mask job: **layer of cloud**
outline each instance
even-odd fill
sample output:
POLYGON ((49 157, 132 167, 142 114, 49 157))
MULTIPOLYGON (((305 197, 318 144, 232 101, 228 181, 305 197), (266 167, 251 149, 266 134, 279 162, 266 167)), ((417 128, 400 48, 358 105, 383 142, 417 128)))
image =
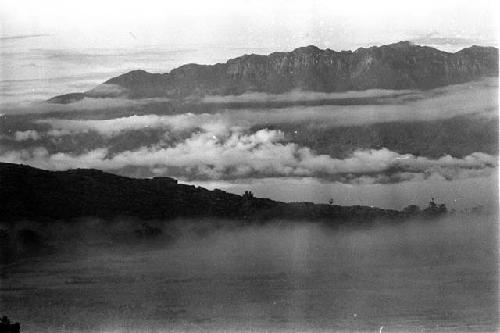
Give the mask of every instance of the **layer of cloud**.
MULTIPOLYGON (((192 104, 197 113, 206 112, 213 114, 223 114, 234 121, 247 121, 255 123, 318 121, 337 126, 403 121, 447 119, 458 115, 485 113, 496 113, 498 109, 498 78, 486 78, 478 81, 444 87, 426 91, 410 91, 372 90, 341 93, 325 93, 296 91, 280 95, 270 95, 262 93, 250 93, 237 96, 207 96, 204 100, 219 103, 215 105, 192 104), (338 100, 349 100, 349 102, 338 102, 338 100), (238 107, 230 103, 241 103, 238 107), (269 102, 278 103, 269 105, 269 102)), ((24 104, 5 102, 0 103, 3 113, 10 114, 65 112, 80 115, 74 111, 108 113, 135 107, 142 113, 150 109, 152 113, 191 112, 190 103, 168 109, 161 103, 169 103, 169 98, 126 99, 128 98, 84 98, 83 100, 65 105, 42 102, 24 104)), ((121 94, 124 93, 104 84, 102 93, 121 94)), ((30 93, 34 96, 42 92, 30 88, 30 93)))
POLYGON ((39 140, 41 138, 40 134, 37 131, 33 130, 27 130, 25 131, 16 131, 14 136, 16 141, 39 140))
POLYGON ((153 114, 140 116, 136 115, 111 119, 99 120, 81 120, 59 119, 51 118, 38 120, 34 123, 51 125, 52 130, 47 134, 54 136, 69 134, 87 133, 93 130, 103 136, 110 137, 117 135, 122 131, 146 129, 161 128, 168 129, 172 131, 180 131, 189 129, 202 128, 207 130, 214 131, 216 127, 222 126, 223 127, 227 126, 227 119, 220 115, 203 114, 197 115, 190 113, 170 116, 162 116, 153 114))
POLYGON ((338 159, 325 155, 318 155, 306 147, 301 147, 296 144, 283 142, 285 136, 281 131, 265 129, 250 133, 238 127, 214 127, 192 133, 191 137, 171 147, 158 145, 111 154, 107 148, 98 148, 79 155, 64 153, 49 154, 44 147, 0 152, 0 160, 4 162, 23 163, 47 169, 66 169, 80 167, 96 168, 106 170, 119 170, 126 167, 146 167, 158 175, 171 175, 188 179, 233 179, 271 177, 315 177, 347 183, 392 183, 406 181, 415 181, 432 178, 448 180, 489 175, 498 164, 497 157, 482 153, 473 153, 461 159, 445 156, 438 159, 432 159, 406 154, 399 154, 384 148, 376 150, 372 149, 356 151, 346 159, 338 159))
MULTIPOLYGON (((79 101, 68 104, 58 104, 50 103, 40 99, 36 102, 18 102, 16 96, 14 96, 14 101, 7 100, 7 102, 0 103, 0 107, 5 114, 26 114, 49 113, 59 112, 92 111, 99 110, 106 111, 128 107, 139 107, 153 104, 169 102, 171 100, 167 98, 149 98, 139 99, 117 98, 112 97, 92 98, 86 97, 79 101)), ((33 89, 31 95, 34 96, 44 96, 45 92, 38 92, 33 89)))
MULTIPOLYGON (((126 116, 109 119, 65 119, 35 115, 18 119, 9 115, 4 118, 4 125, 14 124, 4 147, 0 147, 0 161, 30 164, 47 169, 65 169, 79 167, 89 167, 110 170, 129 168, 147 169, 150 175, 167 175, 190 179, 209 179, 220 180, 271 177, 314 177, 347 183, 390 183, 428 179, 455 179, 488 175, 498 163, 495 156, 480 153, 482 147, 472 149, 457 158, 446 155, 440 158, 429 158, 400 153, 382 148, 374 150, 361 147, 351 155, 340 158, 336 154, 322 155, 309 148, 296 143, 286 142, 284 133, 272 124, 306 124, 301 130, 312 131, 319 126, 338 126, 361 125, 373 123, 441 119, 467 114, 489 116, 498 114, 498 79, 487 79, 476 82, 441 88, 425 92, 403 93, 386 105, 340 105, 302 106, 268 109, 255 107, 244 109, 216 109, 213 113, 153 114, 126 116), (133 131, 156 134, 152 136, 140 136, 136 143, 130 144, 137 136, 123 139, 133 131), (30 119, 31 129, 25 119, 30 119), (32 142, 41 139, 46 141, 32 142)), ((53 108, 96 109, 109 102, 118 107, 121 102, 148 105, 152 100, 101 99, 88 99, 66 106, 54 105, 53 108)), ((106 113, 90 114, 99 118, 106 118, 117 115, 108 109, 106 113)), ((321 93, 314 93, 300 98, 320 98, 321 93)), ((382 96, 384 92, 358 92, 382 96)), ((287 131, 295 128, 288 126, 287 131)), ((79 113, 75 118, 83 117, 79 113)), ((262 98, 258 95, 251 98, 262 98)))
POLYGON ((227 96, 213 95, 206 96, 200 99, 199 102, 206 103, 252 103, 273 102, 277 103, 282 102, 297 102, 323 100, 352 99, 395 98, 415 94, 415 91, 409 90, 396 90, 374 89, 368 89, 370 90, 358 91, 336 92, 331 93, 295 90, 281 94, 269 94, 261 92, 250 92, 239 95, 231 95, 227 96))
POLYGON ((497 96, 497 87, 491 90, 482 91, 462 89, 404 105, 395 104, 391 105, 360 105, 338 106, 331 105, 310 107, 297 106, 293 107, 273 109, 260 109, 222 110, 217 113, 205 113, 199 114, 187 113, 176 115, 161 115, 153 114, 132 116, 101 120, 81 120, 46 118, 34 122, 41 124, 48 124, 55 130, 73 133, 85 133, 93 130, 104 136, 111 137, 117 135, 122 131, 152 128, 162 128, 170 130, 183 130, 206 126, 210 123, 220 123, 233 126, 244 127, 266 124, 293 123, 316 123, 322 126, 338 127, 369 124, 385 122, 420 121, 445 119, 463 115, 476 115, 489 116, 497 114, 498 106, 498 101, 492 97, 497 96))
MULTIPOLYGON (((43 119, 37 122, 51 125, 54 130, 63 130, 75 133, 94 131, 106 136, 113 136, 125 130, 150 128, 182 129, 195 128, 210 122, 219 122, 246 127, 255 125, 279 123, 294 123, 315 122, 327 126, 346 126, 379 123, 384 122, 417 121, 444 119, 462 115, 478 114, 485 115, 497 114, 498 106, 498 79, 486 79, 476 82, 436 89, 431 91, 399 95, 398 102, 391 103, 384 105, 340 105, 296 106, 281 108, 274 108, 220 109, 216 112, 199 114, 187 113, 176 115, 159 115, 155 114, 100 120, 43 119), (401 100, 400 98, 408 99, 411 94, 411 100, 401 100)), ((106 105, 110 108, 122 106, 152 103, 153 99, 143 100, 134 100, 104 98, 100 99, 88 99, 65 106, 56 105, 53 110, 73 108, 85 108, 89 109, 102 107, 106 105)), ((304 98, 316 98, 323 93, 304 93, 304 98)), ((243 95, 223 97, 229 100, 249 97, 243 95)), ((291 95, 272 95, 278 99, 288 99, 291 95)), ((255 93, 254 98, 267 98, 269 95, 255 93)), ((369 92, 354 92, 359 95, 369 92)), ((377 91, 379 95, 385 91, 377 91)), ((214 96, 206 98, 219 98, 214 96)))
POLYGON ((295 90, 281 94, 270 94, 259 92, 249 92, 239 95, 231 95, 223 96, 215 95, 202 97, 198 102, 209 103, 276 103, 291 103, 317 101, 321 101, 327 105, 329 100, 334 106, 338 100, 341 105, 346 104, 341 100, 353 100, 352 105, 381 104, 407 104, 411 105, 422 100, 427 100, 437 98, 441 104, 448 101, 441 99, 447 97, 452 99, 462 97, 465 93, 468 98, 476 99, 486 97, 489 93, 491 99, 498 95, 495 90, 498 88, 498 78, 484 78, 479 80, 469 82, 462 84, 451 85, 424 91, 418 90, 398 90, 372 89, 361 91, 335 92, 330 93, 295 90))
POLYGON ((444 51, 451 52, 456 52, 464 48, 469 47, 473 45, 490 46, 496 46, 497 42, 494 38, 485 38, 485 36, 481 36, 481 38, 472 38, 466 37, 459 35, 451 35, 447 36, 439 34, 436 30, 430 33, 418 36, 410 40, 415 44, 430 46, 444 51))
POLYGON ((4 36, 0 37, 0 41, 7 41, 18 40, 34 38, 46 37, 53 36, 49 34, 25 34, 23 35, 18 35, 8 36, 4 36))
POLYGON ((293 122, 316 121, 336 126, 367 124, 386 122, 411 121, 420 121, 453 118, 460 115, 498 113, 498 79, 492 78, 465 84, 455 85, 423 92, 415 92, 411 95, 399 96, 385 104, 343 105, 295 106, 291 107, 271 109, 267 108, 261 109, 252 108, 235 110, 226 109, 225 112, 233 114, 236 119, 257 119, 261 122, 293 122))

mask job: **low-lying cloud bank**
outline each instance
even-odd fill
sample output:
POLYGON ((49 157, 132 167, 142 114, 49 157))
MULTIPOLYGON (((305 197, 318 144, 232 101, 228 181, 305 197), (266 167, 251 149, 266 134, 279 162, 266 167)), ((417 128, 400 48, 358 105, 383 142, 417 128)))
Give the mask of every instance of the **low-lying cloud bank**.
POLYGON ((67 104, 60 104, 50 103, 44 100, 24 102, 0 102, 0 107, 3 113, 8 115, 31 114, 38 114, 58 112, 67 112, 69 113, 77 111, 87 112, 99 110, 103 111, 131 107, 141 107, 161 103, 165 103, 171 100, 167 98, 155 98, 133 99, 122 97, 102 97, 98 98, 86 97, 81 100, 67 104))
POLYGON ((140 116, 136 115, 111 119, 97 120, 82 120, 60 119, 49 118, 35 121, 35 123, 42 124, 47 124, 51 126, 52 130, 48 132, 48 136, 57 136, 71 134, 87 133, 90 131, 94 131, 105 137, 112 137, 118 135, 121 131, 161 128, 171 131, 180 131, 198 128, 212 129, 214 124, 221 123, 225 119, 220 115, 201 114, 197 115, 190 113, 186 114, 164 116, 152 114, 140 116))
POLYGON ((40 135, 37 131, 33 130, 27 130, 25 131, 16 131, 14 135, 16 141, 39 140, 41 136, 40 135))
MULTIPOLYGON (((341 155, 334 150, 321 154, 314 150, 309 137, 301 141, 287 142, 299 134, 315 132, 318 128, 365 125, 375 123, 445 119, 463 115, 470 117, 491 117, 495 120, 498 115, 498 79, 489 79, 422 92, 406 92, 374 91, 338 94, 304 93, 298 97, 290 94, 271 97, 278 101, 296 98, 315 99, 335 96, 347 98, 351 93, 358 97, 368 96, 393 99, 387 105, 342 105, 298 106, 270 109, 219 109, 211 113, 197 113, 167 114, 160 110, 151 114, 115 117, 111 119, 61 119, 55 114, 48 118, 37 115, 17 119, 10 115, 2 117, 5 133, 0 139, 0 162, 24 163, 47 169, 63 169, 83 167, 117 171, 127 168, 139 168, 147 170, 147 175, 167 175, 190 180, 228 180, 273 177, 312 177, 346 183, 392 183, 436 178, 448 180, 489 175, 499 165, 496 156, 483 153, 481 142, 456 158, 446 154, 452 145, 444 145, 442 157, 434 158, 405 154, 408 150, 392 147, 388 149, 386 144, 376 145, 377 149, 366 149, 373 146, 356 146, 341 155), (292 124, 284 127, 279 124, 292 124)), ((255 94, 243 96, 228 96, 228 100, 236 98, 258 101, 270 97, 255 94)), ((95 117, 106 118, 114 114, 109 110, 95 117)), ((114 100, 104 98, 92 102, 105 103, 114 100)), ((130 103, 147 103, 145 99, 130 103)), ((78 102, 68 107, 78 108, 78 102)))
POLYGON ((473 81, 467 83, 451 85, 423 91, 421 90, 402 90, 372 89, 360 91, 334 92, 330 93, 309 91, 295 90, 281 94, 271 94, 259 92, 249 92, 239 95, 228 95, 224 96, 216 95, 209 95, 197 100, 202 103, 215 103, 219 104, 230 103, 295 103, 300 102, 323 101, 326 103, 329 99, 334 105, 336 100, 352 100, 353 104, 392 104, 417 103, 422 100, 432 100, 441 101, 448 99, 462 98, 466 96, 470 99, 484 98, 488 94, 492 96, 497 95, 498 82, 498 78, 484 78, 479 80, 473 81))
POLYGON ((386 98, 396 98, 415 94, 415 91, 411 90, 399 90, 377 89, 368 89, 370 90, 339 92, 330 92, 332 93, 297 90, 293 90, 282 94, 270 94, 262 92, 249 92, 239 95, 228 95, 224 96, 218 95, 209 95, 199 99, 199 102, 206 103, 263 103, 274 102, 278 103, 285 102, 295 102, 308 101, 325 100, 348 99, 363 99, 386 98))
MULTIPOLYGON (((382 90, 331 94, 310 92, 296 92, 280 95, 267 95, 260 93, 253 93, 237 96, 206 96, 208 100, 224 99, 230 102, 234 100, 251 101, 264 101, 268 99, 279 101, 311 100, 340 95, 369 96, 386 97, 394 101, 383 104, 351 105, 324 105, 310 106, 298 105, 281 108, 259 108, 258 106, 241 109, 216 108, 217 112, 205 113, 185 113, 174 115, 148 114, 106 119, 93 120, 61 119, 52 118, 35 120, 34 123, 50 125, 54 131, 48 134, 55 136, 67 133, 83 133, 94 131, 106 137, 118 135, 121 131, 154 128, 164 128, 172 131, 198 128, 208 123, 221 123, 227 126, 249 127, 255 125, 283 123, 315 123, 330 127, 353 126, 386 122, 404 122, 446 119, 458 116, 469 115, 489 116, 498 114, 498 79, 485 79, 480 81, 426 91, 400 92, 382 90)), ((114 100, 105 98, 94 103, 112 102, 114 100)), ((128 101, 132 103, 143 103, 148 104, 146 100, 128 101)), ((71 108, 78 108, 78 103, 70 104, 71 108)))
MULTIPOLYGON (((335 123, 346 124, 358 124, 389 121, 401 121, 443 119, 458 115, 496 111, 498 107, 498 78, 485 78, 476 81, 423 91, 415 90, 373 90, 332 93, 297 91, 276 95, 256 92, 249 92, 241 95, 217 96, 206 96, 200 99, 187 99, 182 102, 181 112, 191 111, 191 108, 212 113, 235 113, 234 117, 251 117, 245 113, 259 112, 253 118, 262 117, 262 121, 269 121, 273 119, 287 119, 286 115, 292 114, 291 120, 307 119, 311 116, 335 123), (275 109, 270 109, 268 103, 276 103, 275 109), (233 103, 240 103, 236 108, 233 103)), ((124 108, 150 109, 161 113, 162 105, 172 100, 165 98, 127 99, 118 93, 118 97, 88 98, 69 104, 56 104, 44 102, 30 103, 1 103, 2 113, 15 114, 65 112, 69 114, 79 111, 88 113, 98 111, 103 113, 124 108)), ((95 95, 114 96, 117 88, 100 85, 94 89, 95 95)))
POLYGON ((189 179, 232 179, 274 177, 314 177, 348 183, 393 183, 405 181, 413 181, 437 177, 441 179, 455 179, 489 175, 498 165, 497 157, 477 152, 460 159, 448 155, 437 159, 433 159, 406 154, 399 154, 384 148, 359 150, 347 158, 339 159, 326 155, 320 155, 308 148, 292 143, 284 142, 284 133, 278 130, 263 129, 252 133, 240 127, 232 127, 219 123, 200 124, 200 129, 193 132, 190 137, 172 146, 158 144, 130 151, 124 151, 112 154, 107 147, 95 149, 79 155, 59 152, 50 155, 45 147, 38 147, 13 151, 0 148, 0 161, 27 164, 47 169, 92 168, 107 170, 118 170, 128 167, 148 167, 152 175, 166 175, 189 179))

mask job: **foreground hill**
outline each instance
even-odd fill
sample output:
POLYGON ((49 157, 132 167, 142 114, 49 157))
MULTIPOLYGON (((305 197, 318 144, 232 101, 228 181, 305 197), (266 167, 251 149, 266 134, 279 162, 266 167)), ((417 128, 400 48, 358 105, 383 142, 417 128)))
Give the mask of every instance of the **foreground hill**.
POLYGON ((242 196, 218 190, 210 191, 204 188, 190 185, 178 184, 175 179, 165 177, 149 179, 137 179, 124 177, 91 169, 80 169, 64 171, 46 171, 23 165, 0 163, 0 221, 7 222, 26 219, 43 221, 89 217, 96 217, 110 219, 117 217, 135 217, 143 219, 158 219, 169 220, 177 218, 220 218, 248 220, 263 220, 276 218, 341 221, 354 219, 365 220, 384 218, 394 219, 408 217, 413 214, 418 214, 418 209, 401 211, 362 206, 321 205, 309 203, 285 203, 263 198, 255 198, 250 192, 242 196))
POLYGON ((109 79, 105 84, 87 92, 56 96, 48 101, 55 103, 70 103, 86 97, 115 97, 119 96, 131 98, 159 97, 178 98, 193 95, 221 95, 240 94, 250 91, 273 93, 282 93, 296 89, 309 91, 332 92, 373 89, 427 89, 474 80, 486 76, 498 76, 498 48, 473 46, 454 53, 443 52, 435 48, 415 45, 408 41, 378 47, 360 48, 355 51, 345 51, 337 52, 329 49, 323 50, 313 46, 298 48, 290 52, 276 52, 269 55, 246 55, 213 65, 188 64, 175 69, 168 73, 160 74, 137 70, 109 79))

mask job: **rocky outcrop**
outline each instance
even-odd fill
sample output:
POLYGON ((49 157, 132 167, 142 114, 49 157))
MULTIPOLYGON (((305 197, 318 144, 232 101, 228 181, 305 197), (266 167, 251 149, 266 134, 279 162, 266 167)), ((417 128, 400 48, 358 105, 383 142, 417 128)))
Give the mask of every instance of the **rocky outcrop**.
MULTIPOLYGON (((465 82, 486 76, 498 76, 498 48, 473 46, 454 53, 444 52, 434 48, 415 45, 409 42, 400 42, 389 45, 337 52, 330 49, 323 50, 313 46, 298 48, 290 52, 278 52, 267 55, 246 55, 214 65, 187 64, 164 74, 151 73, 141 70, 136 70, 108 80, 103 84, 115 87, 113 90, 115 98, 118 90, 120 96, 132 98, 159 97, 180 98, 188 96, 241 94, 250 91, 273 93, 281 93, 297 89, 309 91, 332 92, 373 89, 429 89, 445 85, 465 82)), ((94 89, 83 96, 96 97, 109 97, 108 89, 94 89)), ((49 101, 57 103, 64 102, 70 99, 59 96, 49 101)))

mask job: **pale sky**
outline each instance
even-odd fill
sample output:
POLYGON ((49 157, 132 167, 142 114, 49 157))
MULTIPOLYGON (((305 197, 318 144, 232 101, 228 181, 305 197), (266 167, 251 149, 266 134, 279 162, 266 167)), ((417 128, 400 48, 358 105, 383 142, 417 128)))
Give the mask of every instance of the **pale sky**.
POLYGON ((170 47, 205 46, 268 48, 279 50, 288 50, 295 47, 312 44, 337 50, 416 39, 421 42, 433 38, 427 43, 454 44, 496 44, 498 32, 498 1, 477 0, 473 1, 420 0, 416 1, 362 1, 358 0, 340 1, 273 1, 269 0, 193 1, 111 1, 95 0, 79 1, 57 0, 0 0, 0 45, 22 44, 23 40, 31 46, 39 46, 47 48, 108 48, 117 47, 130 48, 161 45, 170 47), (34 36, 30 38, 10 38, 45 34, 50 36, 34 36), (442 38, 453 38, 447 41, 442 38))

